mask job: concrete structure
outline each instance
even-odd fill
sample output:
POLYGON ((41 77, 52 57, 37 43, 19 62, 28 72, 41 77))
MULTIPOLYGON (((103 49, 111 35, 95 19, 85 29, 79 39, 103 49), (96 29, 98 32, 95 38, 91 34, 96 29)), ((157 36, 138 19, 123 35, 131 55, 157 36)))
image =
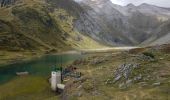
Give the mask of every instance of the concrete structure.
POLYGON ((20 76, 24 76, 29 74, 29 72, 16 72, 16 75, 20 76))
POLYGON ((53 91, 57 91, 57 84, 61 84, 61 71, 52 71, 51 74, 51 88, 53 91))
POLYGON ((64 90, 65 86, 64 84, 57 84, 57 88, 61 90, 64 90))

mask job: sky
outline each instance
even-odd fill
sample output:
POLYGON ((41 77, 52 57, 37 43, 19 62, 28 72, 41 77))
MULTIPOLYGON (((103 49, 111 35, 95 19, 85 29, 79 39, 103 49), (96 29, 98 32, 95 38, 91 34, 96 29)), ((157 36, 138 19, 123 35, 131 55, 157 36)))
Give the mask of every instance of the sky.
POLYGON ((111 0, 113 3, 125 6, 126 5, 130 3, 133 3, 135 5, 139 5, 143 3, 146 3, 159 6, 162 7, 166 7, 170 8, 170 0, 111 0))

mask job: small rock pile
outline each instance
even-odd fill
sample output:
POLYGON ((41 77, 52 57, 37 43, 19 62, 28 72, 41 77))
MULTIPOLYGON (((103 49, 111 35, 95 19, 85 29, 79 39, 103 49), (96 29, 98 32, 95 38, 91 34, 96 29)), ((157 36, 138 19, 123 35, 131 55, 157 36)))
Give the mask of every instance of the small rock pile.
POLYGON ((130 75, 134 69, 139 67, 139 65, 137 64, 122 64, 124 65, 120 65, 116 70, 114 76, 114 83, 123 77, 127 80, 127 78, 128 80, 130 75))
POLYGON ((115 71, 113 77, 114 75, 113 79, 108 79, 106 82, 106 84, 114 84, 119 83, 119 88, 122 88, 120 89, 130 86, 130 84, 134 81, 141 80, 142 78, 142 76, 139 72, 139 75, 131 77, 133 71, 138 68, 141 67, 137 64, 122 64, 124 65, 120 65, 115 71))
POLYGON ((147 56, 143 54, 142 54, 140 55, 139 55, 137 59, 141 61, 155 61, 155 59, 149 56, 147 56))
POLYGON ((141 67, 139 64, 123 64, 121 65, 115 70, 113 75, 112 76, 114 77, 109 78, 105 83, 105 84, 110 85, 115 85, 119 87, 119 89, 125 89, 131 86, 136 83, 143 87, 144 86, 160 86, 161 84, 162 83, 158 80, 157 75, 154 75, 154 77, 151 73, 145 72, 142 71, 146 70, 148 69, 143 69, 141 70, 142 65, 141 67))

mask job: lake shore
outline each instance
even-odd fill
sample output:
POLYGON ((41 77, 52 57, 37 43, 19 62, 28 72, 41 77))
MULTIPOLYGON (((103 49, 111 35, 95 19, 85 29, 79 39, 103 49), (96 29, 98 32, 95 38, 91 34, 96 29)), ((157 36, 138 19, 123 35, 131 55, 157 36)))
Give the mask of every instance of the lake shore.
POLYGON ((12 64, 18 63, 31 60, 34 59, 39 58, 43 56, 50 55, 54 55, 69 54, 84 54, 99 53, 117 52, 120 51, 126 51, 132 49, 139 48, 141 47, 111 47, 113 48, 108 48, 92 49, 83 49, 71 50, 60 52, 54 53, 56 52, 47 53, 40 51, 42 52, 38 51, 26 51, 16 52, 4 51, 0 51, 0 67, 3 66, 7 65, 12 64))

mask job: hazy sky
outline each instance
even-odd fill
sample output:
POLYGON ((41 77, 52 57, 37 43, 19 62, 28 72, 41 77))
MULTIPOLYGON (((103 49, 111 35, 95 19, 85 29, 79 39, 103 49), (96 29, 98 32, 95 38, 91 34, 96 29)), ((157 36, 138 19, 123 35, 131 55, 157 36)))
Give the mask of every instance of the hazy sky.
POLYGON ((126 5, 130 3, 132 3, 136 5, 141 5, 139 4, 146 3, 151 4, 163 7, 169 7, 170 9, 170 0, 111 0, 113 3, 121 5, 126 5))

